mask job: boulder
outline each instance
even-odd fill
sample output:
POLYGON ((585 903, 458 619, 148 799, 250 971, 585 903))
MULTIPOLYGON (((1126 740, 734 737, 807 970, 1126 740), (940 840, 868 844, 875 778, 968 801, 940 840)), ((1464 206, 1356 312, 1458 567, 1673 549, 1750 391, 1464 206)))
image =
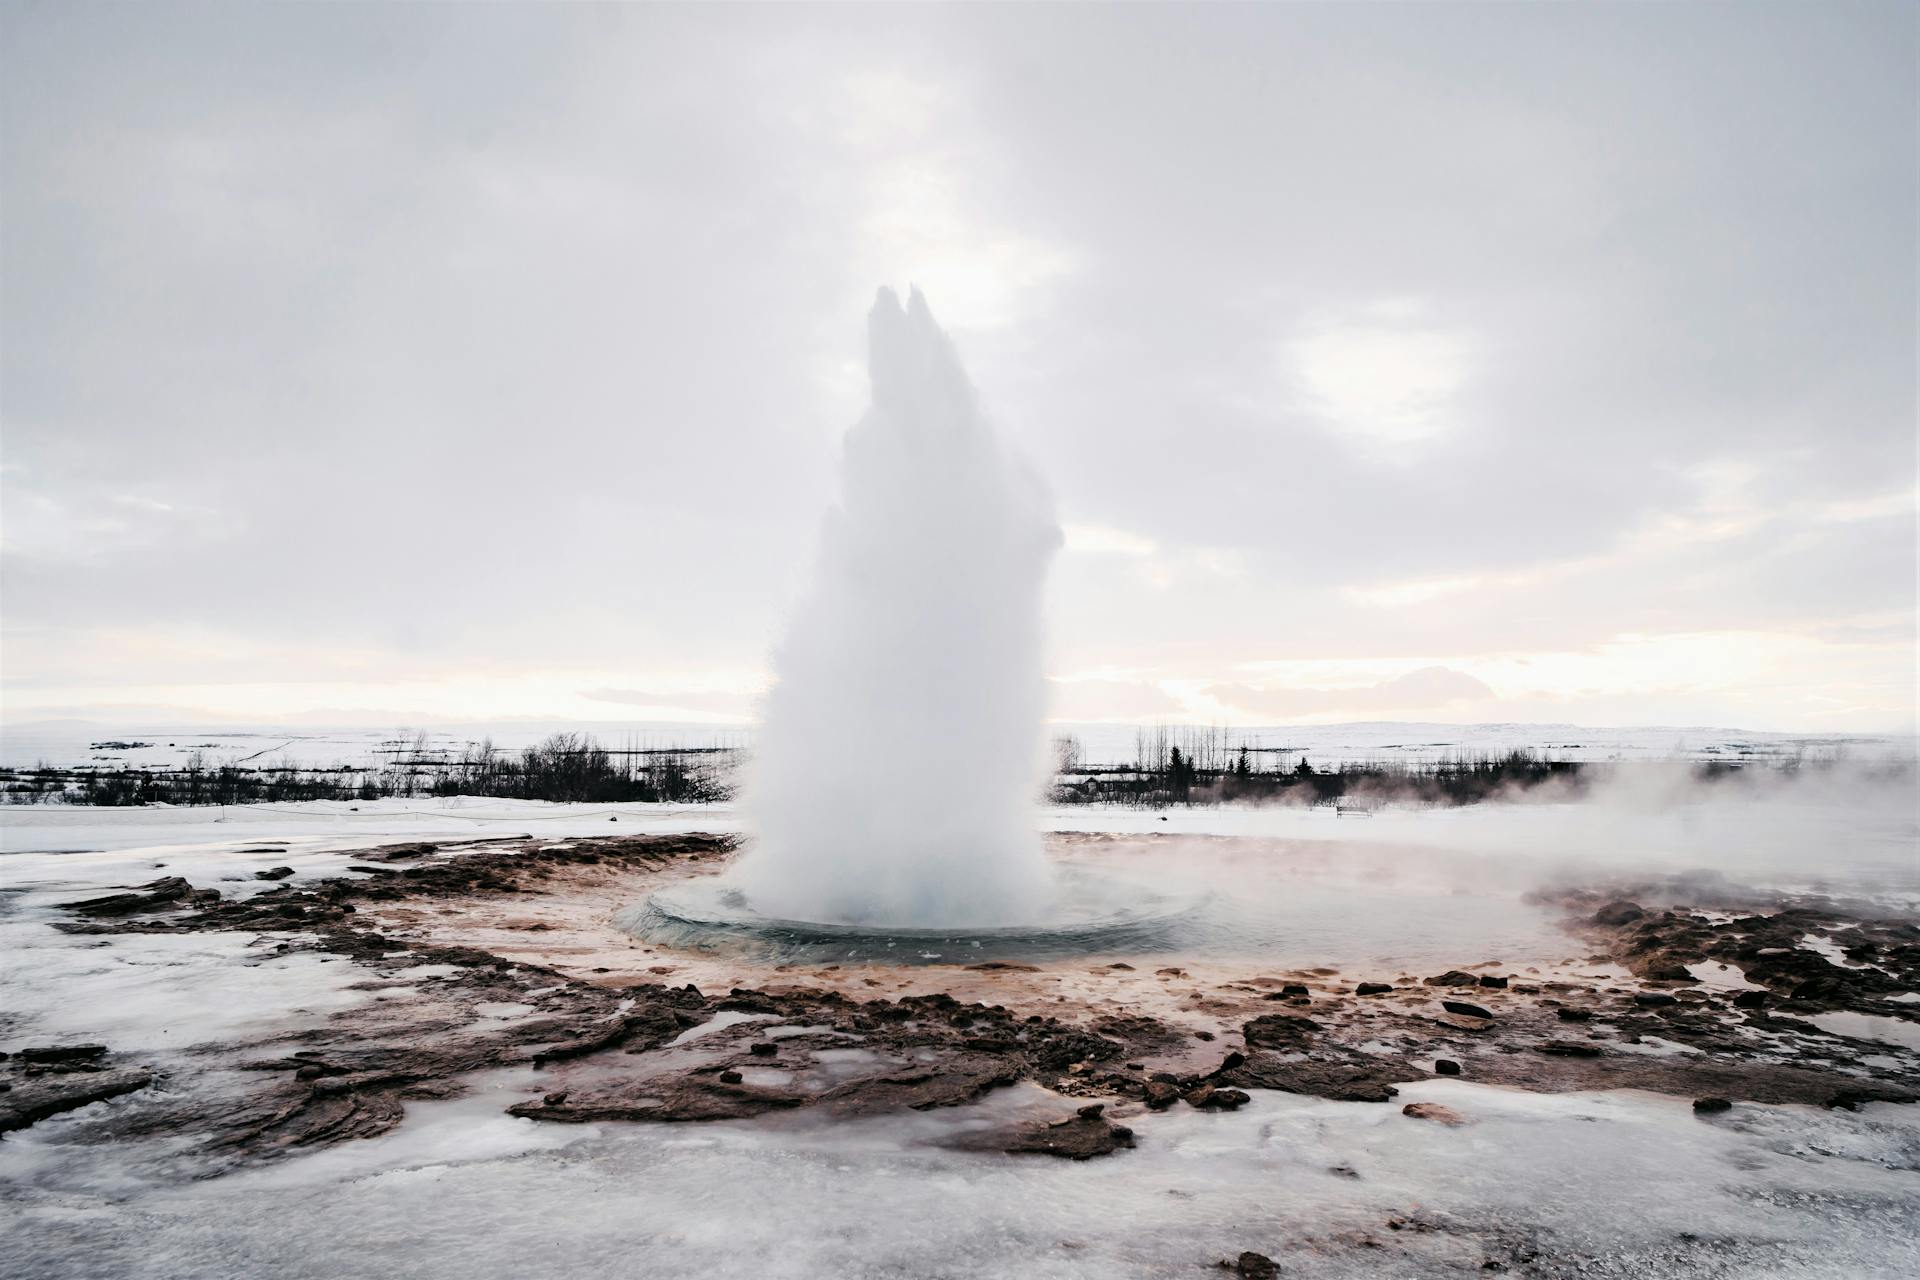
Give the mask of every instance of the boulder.
POLYGON ((1428 1102, 1406 1104, 1402 1109, 1402 1114, 1411 1118, 1434 1121, 1452 1127, 1463 1125, 1466 1121, 1464 1117, 1452 1109, 1441 1104, 1428 1102))
POLYGON ((1383 1056, 1337 1051, 1307 1058, 1284 1055, 1255 1054, 1235 1070, 1221 1074, 1218 1083, 1243 1088, 1264 1088, 1343 1101, 1386 1102, 1396 1095, 1395 1083, 1427 1078, 1424 1068, 1383 1056))
POLYGON ((1448 1012, 1460 1016, 1491 1020, 1494 1016, 1492 1012, 1478 1005, 1463 1001, 1447 1000, 1442 1002, 1442 1006, 1448 1012))
POLYGON ((1244 1024, 1242 1033, 1249 1047, 1297 1047, 1321 1028, 1319 1024, 1307 1018, 1285 1014, 1271 1014, 1258 1017, 1244 1024))
POLYGON ((1186 1102, 1197 1109, 1218 1110, 1236 1110, 1250 1100, 1249 1095, 1239 1090, 1217 1086, 1211 1083, 1204 1083, 1183 1095, 1186 1102))
POLYGON ((1082 1107, 1073 1117, 1042 1124, 1017 1134, 1003 1149, 1010 1154, 1044 1154, 1065 1159, 1084 1160, 1134 1146, 1134 1136, 1130 1128, 1113 1124, 1103 1116, 1104 1103, 1082 1107))

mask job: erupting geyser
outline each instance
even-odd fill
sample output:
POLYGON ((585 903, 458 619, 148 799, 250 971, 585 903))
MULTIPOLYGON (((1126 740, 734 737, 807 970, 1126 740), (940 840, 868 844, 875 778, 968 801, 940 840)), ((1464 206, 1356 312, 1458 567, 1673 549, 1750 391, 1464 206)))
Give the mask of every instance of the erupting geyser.
POLYGON ((1010 926, 1037 919, 1048 906, 1050 879, 1034 825, 1044 707, 1040 622, 1041 584, 1060 539, 1049 493, 1038 475, 1006 447, 980 412, 973 387, 918 289, 905 306, 883 288, 869 314, 870 409, 845 439, 841 504, 827 516, 814 580, 775 656, 777 683, 769 696, 745 799, 756 837, 735 878, 753 911, 765 917, 909 928, 1010 926))

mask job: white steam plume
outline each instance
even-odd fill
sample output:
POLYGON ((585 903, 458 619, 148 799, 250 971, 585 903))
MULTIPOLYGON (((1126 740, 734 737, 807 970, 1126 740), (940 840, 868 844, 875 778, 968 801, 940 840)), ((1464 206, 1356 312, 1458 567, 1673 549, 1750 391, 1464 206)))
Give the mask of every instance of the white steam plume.
POLYGON ((1045 483, 995 436, 950 343, 916 289, 905 306, 883 288, 869 314, 871 408, 844 440, 842 503, 826 519, 815 576, 775 657, 777 683, 769 695, 745 802, 757 836, 737 874, 753 908, 775 917, 903 926, 988 926, 1024 923, 1041 915, 1050 879, 1035 827, 1045 695, 1041 661, 1040 592, 1048 564, 1061 539, 1045 483))

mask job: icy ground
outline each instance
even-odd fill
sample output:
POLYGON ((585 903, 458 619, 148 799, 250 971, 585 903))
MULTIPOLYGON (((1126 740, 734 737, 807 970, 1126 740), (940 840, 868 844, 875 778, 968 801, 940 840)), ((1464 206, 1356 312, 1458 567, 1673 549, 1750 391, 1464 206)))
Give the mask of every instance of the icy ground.
MULTIPOLYGON (((1744 1104, 1696 1117, 1686 1100, 1625 1093, 1538 1095, 1445 1079, 1409 1085, 1391 1106, 1260 1092, 1237 1114, 1176 1109, 1128 1117, 1138 1147, 1083 1164, 952 1149, 935 1144, 1017 1113, 1062 1114, 1076 1104, 1030 1086, 997 1092, 976 1107, 836 1122, 810 1113, 713 1124, 566 1126, 513 1118, 503 1108, 541 1087, 530 1069, 489 1073, 461 1100, 413 1103, 394 1132, 208 1180, 195 1133, 94 1143, 99 1119, 150 1104, 147 1090, 52 1119, 0 1139, 0 1233, 9 1277, 427 1277, 620 1276, 889 1277, 1218 1275, 1211 1263, 1254 1249, 1301 1276, 1478 1275, 1489 1261, 1516 1274, 1603 1276, 1895 1277, 1920 1272, 1920 1112, 1878 1103, 1850 1112, 1744 1104), (1459 1127, 1404 1116, 1399 1103, 1442 1102, 1466 1119, 1459 1127)), ((51 904, 172 873, 235 895, 255 891, 252 868, 284 862, 302 878, 341 873, 353 849, 399 837, 473 838, 529 831, 576 834, 724 828, 724 812, 469 803, 464 806, 299 806, 294 812, 54 811, 8 814, 0 876, 0 1047, 96 1041, 167 1069, 161 1090, 221 1090, 220 1044, 268 1044, 296 1020, 392 994, 364 987, 365 969, 308 953, 277 956, 245 935, 75 937, 50 930, 51 904)), ((1362 852, 1365 822, 1323 827, 1362 852)), ((1435 848, 1465 843, 1439 814, 1435 848)), ((1497 858, 1468 864, 1492 875, 1511 865, 1497 858)), ((1208 815, 1181 815, 1180 824, 1204 829, 1208 815)))
POLYGON ((389 1136, 206 1183, 139 1173, 120 1156, 62 1146, 59 1124, 5 1143, 4 1171, 14 1275, 416 1277, 751 1275, 758 1277, 1206 1276, 1208 1262, 1249 1249, 1269 1254, 1294 1276, 1422 1275, 1477 1271, 1490 1259, 1524 1273, 1635 1277, 1667 1274, 1820 1277, 1915 1275, 1917 1123, 1909 1111, 1876 1106, 1858 1115, 1746 1106, 1714 1121, 1696 1120, 1685 1102, 1634 1095, 1531 1095, 1442 1080, 1407 1088, 1406 1100, 1444 1102, 1470 1119, 1459 1129, 1405 1118, 1397 1108, 1262 1093, 1238 1116, 1181 1109, 1137 1119, 1138 1149, 1086 1164, 941 1150, 928 1142, 1044 1099, 1003 1093, 976 1108, 837 1123, 800 1119, 677 1126, 551 1127, 501 1114, 517 1082, 500 1078, 462 1101, 417 1104, 407 1124, 389 1136))

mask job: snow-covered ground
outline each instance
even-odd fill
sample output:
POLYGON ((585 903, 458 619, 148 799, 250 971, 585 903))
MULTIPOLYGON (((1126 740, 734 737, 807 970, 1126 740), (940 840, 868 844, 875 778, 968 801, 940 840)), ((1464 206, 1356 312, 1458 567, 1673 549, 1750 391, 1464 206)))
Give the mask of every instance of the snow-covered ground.
POLYGON ((0 809, 0 854, 181 849, 258 841, 285 842, 297 853, 415 838, 482 838, 511 835, 598 836, 641 830, 652 832, 729 831, 739 827, 732 805, 573 804, 453 797, 256 805, 174 807, 8 806, 0 809))
MULTIPOLYGON (((196 1134, 96 1144, 82 1140, 97 1117, 151 1104, 150 1090, 46 1121, 0 1140, 0 1196, 7 1274, 22 1277, 452 1277, 695 1275, 775 1277, 1202 1276, 1216 1259, 1256 1249, 1296 1276, 1476 1274, 1489 1260, 1525 1275, 1888 1277, 1920 1273, 1920 1113, 1877 1103, 1854 1113, 1750 1104, 1698 1118, 1685 1100, 1637 1094, 1532 1094, 1446 1079, 1407 1086, 1400 1102, 1441 1102, 1467 1119, 1457 1127, 1405 1117, 1398 1107, 1261 1092, 1238 1114, 1175 1110, 1132 1117, 1138 1148, 1086 1164, 948 1149, 939 1142, 1020 1113, 1059 1113, 1075 1104, 1024 1085, 967 1108, 840 1122, 809 1114, 700 1125, 553 1125, 506 1116, 505 1105, 538 1089, 530 1070, 490 1072, 461 1100, 413 1103, 396 1131, 211 1180, 197 1179, 196 1134)), ((165 1090, 222 1088, 195 1046, 270 1041, 287 1026, 392 993, 364 987, 365 969, 234 934, 71 936, 49 929, 55 902, 176 873, 234 896, 261 890, 251 870, 283 862, 301 879, 340 873, 355 850, 383 841, 736 829, 728 807, 566 806, 488 801, 388 801, 221 810, 14 809, 0 815, 0 965, 6 972, 2 1047, 96 1040, 166 1066, 165 1090)), ((1802 810, 1670 813, 1543 805, 1342 819, 1324 811, 1050 811, 1050 828, 1196 836, 1183 858, 1205 860, 1207 834, 1269 835, 1350 857, 1356 867, 1413 860, 1444 879, 1511 890, 1531 859, 1556 867, 1610 841, 1657 869, 1718 860, 1732 871, 1776 869, 1797 823, 1826 822, 1832 872, 1879 871, 1913 843, 1897 811, 1802 810)))
POLYGON ((1886 1105, 1851 1114, 1744 1105, 1714 1120, 1696 1119, 1684 1101, 1641 1095, 1533 1095, 1444 1080, 1407 1087, 1406 1100, 1442 1102, 1468 1118, 1459 1128, 1406 1118, 1399 1109, 1263 1093, 1237 1115, 1178 1109, 1135 1119, 1138 1149, 1088 1164, 944 1150, 932 1142, 1015 1112, 1053 1107, 1038 1089, 1006 1091, 973 1108, 837 1123, 810 1116, 699 1125, 546 1126, 501 1112, 528 1084, 504 1072, 461 1101, 415 1104, 407 1124, 387 1136, 205 1183, 131 1172, 119 1157, 62 1145, 58 1123, 14 1137, 0 1151, 13 1276, 432 1277, 467 1280, 532 1276, 977 1277, 1206 1276, 1214 1260, 1250 1249, 1273 1256, 1291 1276, 1404 1276, 1478 1273, 1488 1260, 1523 1273, 1592 1276, 1902 1277, 1920 1271, 1920 1116, 1886 1105))

